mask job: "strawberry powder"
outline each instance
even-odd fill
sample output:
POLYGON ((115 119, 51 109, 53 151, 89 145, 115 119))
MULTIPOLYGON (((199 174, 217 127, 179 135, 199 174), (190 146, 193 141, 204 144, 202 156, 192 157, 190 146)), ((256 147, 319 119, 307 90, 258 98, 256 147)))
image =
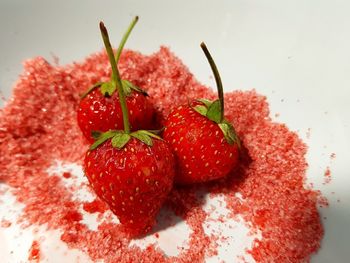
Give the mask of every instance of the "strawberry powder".
MULTIPOLYGON (((107 262, 203 262, 205 258, 217 254, 219 233, 209 235, 205 233, 203 223, 208 216, 203 207, 203 199, 198 198, 198 186, 176 188, 171 192, 165 205, 185 221, 191 230, 188 240, 188 248, 182 249, 178 256, 167 256, 157 247, 150 245, 144 249, 129 245, 131 241, 113 220, 100 222, 97 230, 92 230, 82 222, 80 209, 103 216, 108 209, 99 199, 87 203, 73 197, 73 192, 81 186, 66 187, 62 181, 71 179, 71 173, 49 175, 47 170, 56 160, 81 164, 84 154, 88 147, 77 125, 76 114, 80 94, 95 82, 108 79, 111 71, 106 54, 101 52, 89 56, 85 61, 65 66, 54 66, 39 57, 24 62, 24 71, 15 85, 12 98, 0 112, 0 182, 10 186, 19 203, 24 204, 23 214, 17 219, 24 226, 46 224, 48 229, 57 229, 61 231, 61 239, 71 248, 80 249, 89 255, 92 260, 102 259, 107 262)), ((307 148, 295 132, 290 131, 286 125, 273 122, 269 116, 267 98, 252 91, 235 91, 225 94, 226 118, 232 122, 243 143, 243 148, 239 167, 223 180, 199 186, 212 197, 223 195, 231 218, 243 217, 252 233, 261 232, 261 239, 253 240, 253 245, 247 250, 257 262, 306 262, 319 248, 324 232, 317 208, 320 202, 326 203, 320 192, 305 187, 304 183, 307 166, 305 155, 307 148)), ((188 99, 201 98, 215 99, 215 93, 198 82, 185 66, 166 48, 162 47, 157 53, 148 56, 132 51, 123 51, 119 65, 122 77, 143 88, 149 93, 161 120, 177 105, 187 103, 188 99)), ((216 223, 221 224, 225 219, 221 216, 216 223)), ((240 256, 240 261, 245 261, 244 256, 240 256)))
POLYGON ((30 246, 28 260, 31 262, 39 262, 40 260, 40 246, 38 241, 34 240, 32 243, 31 248, 30 246))

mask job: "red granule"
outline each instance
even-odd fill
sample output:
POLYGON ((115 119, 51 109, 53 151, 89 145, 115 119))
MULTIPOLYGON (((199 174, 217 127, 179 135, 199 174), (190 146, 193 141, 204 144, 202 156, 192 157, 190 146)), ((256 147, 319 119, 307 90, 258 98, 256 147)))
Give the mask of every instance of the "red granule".
POLYGON ((329 205, 328 199, 322 196, 320 196, 318 200, 318 205, 321 207, 328 207, 329 205))
POLYGON ((1 222, 1 227, 3 228, 7 228, 11 226, 12 225, 11 221, 10 221, 6 219, 2 219, 1 222))
POLYGON ((70 222, 75 222, 75 221, 77 222, 82 220, 82 216, 79 212, 72 210, 68 210, 64 216, 63 215, 62 219, 67 221, 70 222))
POLYGON ((86 212, 90 213, 94 213, 98 212, 102 213, 106 211, 108 208, 109 207, 105 203, 98 199, 93 200, 95 201, 89 202, 84 202, 83 204, 83 208, 86 212))
POLYGON ((32 244, 29 250, 28 260, 32 262, 35 261, 35 262, 39 262, 40 260, 40 246, 38 241, 34 240, 32 243, 32 244))
POLYGON ((65 172, 61 175, 65 178, 70 178, 71 177, 71 173, 69 172, 65 172))
MULTIPOLYGON (((185 220, 191 230, 187 248, 181 250, 178 256, 167 257, 157 246, 151 245, 144 249, 129 245, 130 240, 113 220, 101 221, 96 231, 88 228, 81 220, 80 207, 89 212, 104 212, 95 202, 87 203, 73 197, 72 190, 64 185, 62 176, 48 174, 47 170, 56 160, 81 164, 84 153, 88 147, 76 123, 76 110, 80 94, 95 82, 108 79, 111 72, 106 54, 102 52, 90 56, 83 62, 65 66, 53 66, 40 57, 24 62, 24 72, 14 87, 13 98, 0 113, 0 180, 11 186, 18 201, 24 204, 24 212, 19 220, 25 225, 45 225, 50 229, 58 229, 62 232, 61 239, 71 248, 81 249, 94 260, 102 259, 106 262, 152 262, 203 262, 206 257, 217 254, 217 242, 219 235, 207 235, 202 227, 208 215, 203 209, 204 200, 197 196, 198 187, 175 188, 171 193, 166 204, 175 214, 185 220)), ((318 250, 324 233, 317 207, 327 201, 318 192, 304 187, 307 164, 305 159, 306 147, 296 133, 290 131, 285 125, 272 122, 266 97, 259 95, 254 90, 229 92, 225 96, 226 116, 234 125, 244 145, 240 165, 227 179, 200 187, 214 196, 219 193, 224 195, 231 217, 242 216, 251 228, 251 234, 260 231, 262 238, 254 241, 249 252, 257 262, 300 262, 309 261, 312 254, 318 250), (235 196, 238 191, 242 198, 235 196)), ((124 51, 119 64, 122 77, 145 89, 163 118, 175 107, 193 98, 214 98, 216 93, 199 83, 182 63, 166 48, 162 48, 157 53, 147 56, 131 51, 124 51)))
POLYGON ((324 173, 324 183, 322 184, 327 184, 331 182, 332 181, 331 172, 329 167, 327 167, 324 173))

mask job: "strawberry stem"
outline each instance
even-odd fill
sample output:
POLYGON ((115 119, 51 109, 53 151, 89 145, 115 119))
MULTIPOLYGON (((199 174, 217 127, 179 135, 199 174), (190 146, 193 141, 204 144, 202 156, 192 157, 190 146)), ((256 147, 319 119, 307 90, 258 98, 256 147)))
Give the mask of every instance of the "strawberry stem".
POLYGON ((115 58, 116 62, 118 63, 120 57, 125 44, 130 34, 137 22, 139 18, 138 16, 135 16, 131 23, 130 24, 126 32, 125 32, 123 37, 119 45, 115 58))
POLYGON ((124 129, 125 133, 130 133, 130 128, 128 112, 128 108, 127 108, 125 96, 121 81, 120 75, 118 70, 116 61, 114 55, 113 50, 111 46, 108 34, 108 32, 103 22, 101 20, 100 25, 100 29, 104 44, 109 58, 112 69, 112 79, 115 83, 117 87, 119 95, 119 98, 123 116, 124 129))
POLYGON ((218 95, 220 103, 220 122, 222 122, 224 117, 224 99, 223 88, 221 78, 219 72, 213 59, 206 46, 204 42, 203 41, 200 45, 211 67, 216 82, 218 95))

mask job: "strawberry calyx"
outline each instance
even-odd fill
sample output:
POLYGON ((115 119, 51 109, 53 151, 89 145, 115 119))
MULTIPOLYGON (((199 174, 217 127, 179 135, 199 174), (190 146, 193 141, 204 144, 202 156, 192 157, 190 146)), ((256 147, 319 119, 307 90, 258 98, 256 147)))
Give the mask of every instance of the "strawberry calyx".
MULTIPOLYGON (((84 98, 95 89, 100 88, 102 95, 106 97, 110 97, 115 93, 117 89, 117 85, 113 79, 113 74, 112 72, 111 80, 106 82, 98 82, 93 85, 86 90, 81 96, 82 100, 84 98)), ((121 53, 128 38, 132 30, 136 24, 139 18, 137 15, 132 21, 129 26, 122 39, 117 50, 117 52, 115 56, 116 63, 118 63, 121 55, 121 53)), ((121 80, 122 84, 122 90, 123 88, 125 96, 130 96, 134 90, 134 92, 137 92, 143 94, 144 96, 148 96, 147 92, 143 90, 129 81, 127 80, 121 80)))
MULTIPOLYGON (((81 99, 85 98, 86 96, 96 89, 99 88, 103 96, 107 97, 111 97, 117 89, 116 83, 113 81, 110 81, 106 82, 98 82, 93 85, 89 88, 81 95, 81 99)), ((131 96, 132 92, 136 92, 140 93, 145 96, 149 96, 147 92, 127 80, 121 80, 122 84, 122 87, 126 96, 131 96)))
POLYGON ((129 141, 132 137, 135 138, 149 146, 153 146, 153 140, 151 139, 155 139, 162 140, 162 138, 156 134, 159 134, 160 130, 140 130, 129 133, 119 130, 111 130, 103 133, 97 132, 95 131, 96 138, 95 136, 96 141, 91 145, 89 149, 92 150, 96 149, 98 147, 104 143, 108 140, 111 139, 111 143, 113 147, 118 149, 121 150, 129 141))
POLYGON ((127 80, 123 80, 123 79, 121 80, 124 91, 124 94, 127 96, 131 95, 132 91, 138 92, 145 96, 149 96, 147 92, 139 87, 135 85, 131 82, 127 80))
POLYGON ((191 104, 192 109, 214 122, 217 123, 220 128, 221 129, 226 140, 230 144, 234 144, 235 142, 240 149, 241 144, 233 125, 224 118, 224 99, 223 88, 221 78, 218 70, 214 61, 205 44, 203 41, 200 45, 209 63, 216 81, 218 96, 219 97, 217 100, 213 101, 205 99, 201 99, 195 100, 200 103, 192 107, 191 104))
POLYGON ((100 87, 104 82, 98 82, 94 84, 90 87, 82 94, 80 96, 81 100, 82 99, 84 98, 94 90, 100 87))
POLYGON ((218 124, 226 140, 229 144, 234 144, 235 142, 240 149, 241 146, 240 140, 232 124, 224 118, 222 120, 220 119, 221 113, 220 111, 221 109, 219 105, 220 101, 218 100, 212 101, 205 99, 198 99, 197 102, 202 103, 200 104, 195 106, 191 106, 191 108, 200 114, 213 121, 218 124))

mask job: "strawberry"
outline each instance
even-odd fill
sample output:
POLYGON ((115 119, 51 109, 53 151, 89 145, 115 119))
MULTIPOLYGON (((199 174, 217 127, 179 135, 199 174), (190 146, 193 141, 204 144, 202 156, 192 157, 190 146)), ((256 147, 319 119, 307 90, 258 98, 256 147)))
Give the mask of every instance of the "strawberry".
POLYGON ((120 148, 113 146, 113 139, 121 137, 120 136, 109 139, 95 149, 87 152, 84 163, 85 173, 92 187, 98 196, 108 204, 112 212, 117 215, 126 232, 132 236, 142 235, 148 232, 151 228, 155 221, 156 216, 172 187, 175 173, 174 166, 174 157, 169 147, 165 141, 158 139, 154 139, 151 147, 130 134, 131 138, 125 146, 120 148))
MULTIPOLYGON (((119 102, 119 96, 117 92, 114 92, 111 97, 102 95, 101 90, 99 89, 95 89, 84 98, 80 102, 77 116, 78 124, 84 135, 90 142, 94 142, 94 137, 100 132, 104 132, 110 130, 124 129, 123 123, 122 112, 119 102)), ((148 129, 152 128, 155 111, 147 96, 139 92, 132 92, 126 96, 126 101, 130 115, 130 123, 133 130, 142 129, 148 129)))
MULTIPOLYGON (((113 129, 123 129, 122 111, 119 102, 119 97, 115 81, 112 80, 108 82, 98 82, 87 90, 82 96, 77 113, 77 118, 78 124, 84 136, 91 142, 93 142, 95 137, 100 133, 113 129)), ((145 129, 149 129, 152 127, 155 116, 155 111, 150 101, 149 101, 147 93, 127 80, 121 80, 123 90, 126 95, 126 101, 130 114, 130 122, 132 130, 136 130, 141 128, 145 129)), ((130 25, 121 42, 117 51, 116 60, 118 62, 123 48, 127 39, 138 19, 137 15, 130 25)))
POLYGON ((85 157, 84 164, 84 170, 91 186, 99 197, 107 203, 113 213, 117 215, 126 233, 133 237, 147 233, 151 228, 155 221, 156 215, 161 207, 172 187, 175 174, 175 162, 173 154, 168 144, 153 132, 145 130, 130 131, 127 106, 124 93, 121 82, 120 77, 109 40, 107 30, 101 21, 100 26, 102 35, 112 67, 114 80, 117 85, 124 126, 124 130, 111 130, 99 135, 98 139, 92 144, 85 157))
POLYGON ((204 43, 201 46, 212 68, 217 84, 219 99, 213 102, 205 99, 194 100, 187 105, 180 106, 169 114, 165 122, 165 128, 163 137, 172 147, 176 157, 177 165, 177 173, 174 181, 179 184, 187 184, 205 182, 217 179, 224 177, 237 165, 239 152, 240 142, 231 123, 224 119, 224 107, 223 90, 219 74, 215 64, 211 56, 204 43))

